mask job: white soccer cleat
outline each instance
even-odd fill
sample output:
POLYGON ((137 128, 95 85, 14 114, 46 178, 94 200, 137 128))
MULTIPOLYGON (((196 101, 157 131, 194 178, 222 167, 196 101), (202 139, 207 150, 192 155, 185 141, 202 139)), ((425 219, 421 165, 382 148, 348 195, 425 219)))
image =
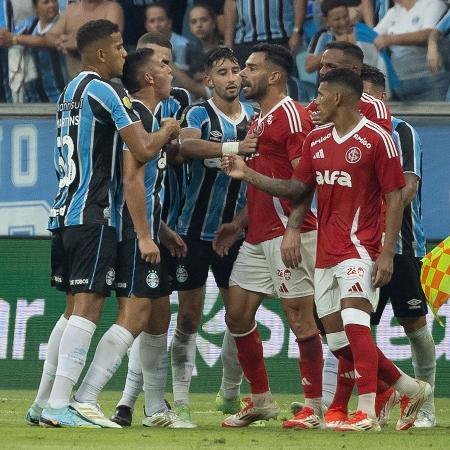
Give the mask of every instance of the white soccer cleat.
POLYGON ((74 400, 70 405, 78 414, 86 419, 92 423, 97 425, 103 428, 113 428, 118 429, 122 428, 120 425, 112 421, 106 417, 98 404, 97 405, 86 403, 78 402, 74 400))
POLYGON ((184 420, 180 417, 174 412, 170 410, 165 411, 156 413, 150 416, 144 417, 142 421, 143 426, 150 427, 169 428, 188 429, 196 428, 196 425, 189 421, 184 420))
POLYGON ((414 423, 414 427, 419 428, 431 428, 436 426, 437 425, 435 413, 424 410, 420 410, 414 423))
POLYGON ((394 388, 390 388, 386 390, 386 391, 379 395, 377 394, 375 402, 375 411, 379 421, 380 426, 383 427, 387 424, 389 420, 390 414, 395 405, 399 403, 401 398, 400 394, 394 388))
POLYGON ((429 383, 419 380, 415 380, 419 385, 419 390, 417 394, 412 397, 403 396, 401 400, 401 414, 396 425, 396 430, 401 431, 406 430, 413 426, 417 416, 423 404, 432 394, 432 389, 429 383))
POLYGON ((381 428, 379 424, 378 419, 374 418, 370 418, 365 412, 361 411, 357 411, 344 423, 342 425, 335 428, 336 431, 381 431, 381 428))
POLYGON ((249 401, 241 411, 226 418, 222 423, 222 427, 231 428, 239 428, 247 426, 257 421, 273 419, 276 419, 280 411, 279 406, 274 402, 267 403, 263 406, 254 406, 253 402, 249 401))

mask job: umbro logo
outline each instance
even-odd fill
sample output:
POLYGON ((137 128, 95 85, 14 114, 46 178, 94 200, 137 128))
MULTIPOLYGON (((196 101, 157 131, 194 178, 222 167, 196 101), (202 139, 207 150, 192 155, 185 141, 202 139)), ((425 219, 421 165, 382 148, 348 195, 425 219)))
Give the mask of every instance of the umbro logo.
POLYGON ((356 379, 361 378, 361 376, 358 372, 357 370, 353 370, 355 371, 344 372, 346 373, 341 373, 340 376, 341 377, 349 379, 356 379))
POLYGON ((286 283, 281 283, 281 284, 279 288, 279 292, 282 293, 288 293, 289 291, 286 285, 284 284, 286 283))
POLYGON ((210 141, 221 142, 222 140, 223 135, 220 131, 216 130, 214 130, 209 133, 209 139, 210 141))
POLYGON ((319 150, 314 154, 313 159, 324 159, 325 155, 324 157, 324 151, 325 150, 321 149, 319 150))
POLYGON ((363 292, 363 290, 359 282, 355 283, 348 291, 349 292, 363 292))

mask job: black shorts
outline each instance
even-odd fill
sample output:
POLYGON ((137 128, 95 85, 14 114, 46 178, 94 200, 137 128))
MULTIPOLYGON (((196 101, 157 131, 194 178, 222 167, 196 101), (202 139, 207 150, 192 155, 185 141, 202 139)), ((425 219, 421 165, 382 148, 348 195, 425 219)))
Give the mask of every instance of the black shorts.
POLYGON ((228 256, 221 257, 215 253, 212 247, 212 242, 201 240, 197 238, 191 238, 187 236, 181 236, 187 245, 187 254, 185 258, 178 259, 175 276, 176 280, 176 289, 182 291, 200 288, 204 286, 208 276, 208 272, 210 268, 214 276, 216 283, 219 288, 228 288, 230 275, 240 247, 243 241, 239 240, 230 248, 228 256))
POLYGON ((101 225, 80 225, 61 228, 53 232, 51 247, 51 285, 57 289, 70 294, 85 293, 97 293, 109 297, 114 281, 115 275, 115 266, 117 249, 116 232, 113 227, 101 225))
POLYGON ((154 299, 170 295, 171 293, 171 285, 163 252, 161 252, 161 260, 160 264, 152 264, 143 260, 139 251, 137 239, 128 239, 118 243, 118 254, 116 270, 117 271, 116 278, 115 289, 117 297, 129 297, 133 295, 140 298, 147 298, 154 299))
POLYGON ((394 271, 391 281, 380 289, 380 297, 376 312, 371 315, 371 324, 378 325, 388 300, 392 301, 391 302, 395 317, 399 318, 418 317, 426 315, 428 311, 426 300, 420 281, 420 276, 421 264, 420 259, 410 255, 395 255, 394 260, 394 271))

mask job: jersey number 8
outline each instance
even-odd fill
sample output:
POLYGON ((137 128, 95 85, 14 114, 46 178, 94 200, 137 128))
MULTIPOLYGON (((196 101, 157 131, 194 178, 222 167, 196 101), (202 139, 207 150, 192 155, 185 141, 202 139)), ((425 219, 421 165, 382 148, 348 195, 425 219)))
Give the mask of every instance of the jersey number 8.
POLYGON ((59 149, 59 157, 58 161, 60 177, 59 186, 61 188, 67 187, 74 181, 76 174, 76 167, 75 163, 73 159, 74 149, 74 144, 72 138, 68 135, 64 135, 61 140, 58 136, 57 140, 57 144, 59 149), (65 160, 64 156, 64 146, 68 147, 67 148, 67 156, 65 160))

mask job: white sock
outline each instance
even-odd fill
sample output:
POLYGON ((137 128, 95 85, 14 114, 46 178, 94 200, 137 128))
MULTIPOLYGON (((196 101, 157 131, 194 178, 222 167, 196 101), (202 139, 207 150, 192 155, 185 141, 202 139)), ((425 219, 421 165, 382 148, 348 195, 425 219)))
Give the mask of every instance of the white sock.
MULTIPOLYGON (((415 377, 418 379, 428 382, 434 390, 436 367, 436 353, 434 340, 427 326, 425 326, 407 335, 410 342, 412 355, 412 364, 414 369, 415 377)), ((435 409, 434 402, 434 395, 433 394, 424 404, 421 409, 429 412, 434 413, 435 409)))
POLYGON ((338 360, 333 354, 330 350, 328 350, 324 361, 323 372, 323 381, 322 404, 323 410, 327 409, 333 400, 336 390, 337 380, 338 364, 338 360))
POLYGON ((397 367, 401 375, 400 377, 394 385, 394 387, 402 396, 405 395, 410 397, 416 395, 419 391, 419 386, 415 379, 406 374, 402 370, 397 367))
POLYGON ((174 400, 175 404, 180 403, 189 403, 189 390, 192 377, 192 372, 195 365, 196 349, 196 341, 197 333, 187 334, 177 329, 176 328, 173 338, 171 348, 171 355, 172 375, 174 400))
POLYGON ((71 393, 73 387, 77 382, 85 364, 87 355, 92 337, 96 328, 96 324, 80 316, 72 315, 69 319, 65 329, 61 338, 58 357, 58 364, 55 378, 52 390, 48 402, 51 408, 59 409, 68 406, 71 393))
POLYGON ((77 402, 97 404, 98 400, 98 396, 106 384, 111 378, 119 367, 128 349, 132 344, 134 339, 133 335, 125 328, 114 323, 105 333, 102 337, 97 346, 95 354, 90 366, 83 380, 74 397, 77 402))
POLYGON ((271 393, 270 390, 266 392, 258 394, 251 394, 251 398, 254 405, 255 406, 257 407, 272 403, 273 402, 273 398, 271 393))
POLYGON ((140 334, 134 341, 131 347, 128 357, 128 368, 125 386, 121 398, 116 406, 122 405, 127 406, 133 410, 138 397, 143 388, 143 380, 142 369, 139 346, 140 346, 140 334))
POLYGON ((40 382, 37 394, 34 401, 39 407, 44 408, 48 401, 53 385, 57 369, 59 348, 62 336, 68 322, 68 320, 62 315, 56 323, 52 331, 48 341, 46 358, 44 363, 40 382))
POLYGON ((223 368, 223 373, 221 387, 225 399, 234 399, 240 395, 240 386, 242 382, 243 372, 238 359, 235 339, 231 334, 227 327, 223 338, 221 356, 223 368))
POLYGON ((167 343, 167 333, 160 335, 152 335, 142 331, 140 338, 140 353, 144 383, 144 392, 145 400, 144 415, 150 416, 158 412, 165 411, 167 408, 165 404, 164 397, 165 387, 167 379, 168 362, 167 343))
POLYGON ((368 416, 370 418, 376 418, 375 407, 375 403, 376 393, 366 393, 368 394, 364 394, 358 395, 358 405, 357 410, 365 412, 368 416))

